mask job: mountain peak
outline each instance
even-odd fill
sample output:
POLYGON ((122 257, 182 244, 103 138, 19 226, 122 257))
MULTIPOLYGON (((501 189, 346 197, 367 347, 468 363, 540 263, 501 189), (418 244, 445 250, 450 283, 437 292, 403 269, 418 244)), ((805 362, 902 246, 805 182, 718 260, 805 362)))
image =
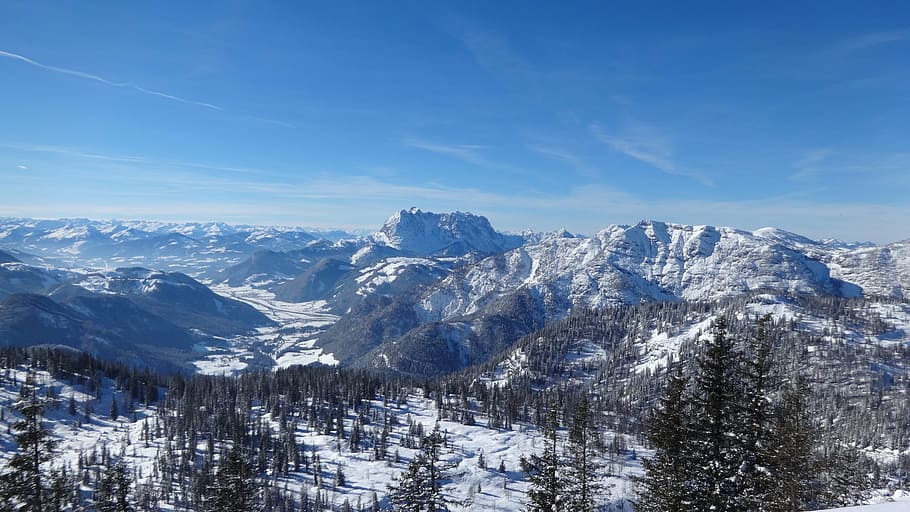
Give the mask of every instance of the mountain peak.
POLYGON ((423 211, 416 207, 394 213, 385 223, 380 230, 371 237, 373 241, 407 252, 428 255, 442 251, 453 252, 458 255, 474 251, 485 253, 495 253, 510 249, 521 244, 521 238, 508 236, 497 232, 485 217, 466 212, 437 213, 423 211))

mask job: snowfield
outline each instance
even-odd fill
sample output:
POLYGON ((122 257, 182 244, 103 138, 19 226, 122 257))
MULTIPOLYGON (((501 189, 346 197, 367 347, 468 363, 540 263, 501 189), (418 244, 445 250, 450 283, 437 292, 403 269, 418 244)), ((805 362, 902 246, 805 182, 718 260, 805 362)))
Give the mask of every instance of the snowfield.
POLYGON ((231 375, 253 367, 283 368, 295 365, 306 365, 317 363, 336 366, 337 360, 330 354, 323 353, 322 349, 315 346, 319 334, 337 321, 339 317, 328 312, 325 301, 315 301, 296 303, 277 301, 271 292, 251 286, 232 287, 222 284, 210 285, 213 292, 249 304, 276 322, 277 326, 257 329, 255 334, 225 340, 224 346, 210 348, 211 354, 193 363, 200 373, 212 375, 231 375))
MULTIPOLYGON (((541 452, 544 440, 535 428, 517 423, 512 430, 485 428, 486 418, 479 415, 475 426, 439 419, 432 400, 413 393, 403 405, 384 405, 382 400, 373 401, 372 407, 394 414, 398 421, 390 436, 390 453, 398 452, 399 461, 373 460, 372 451, 352 452, 334 436, 307 430, 305 423, 297 428, 296 439, 307 447, 307 452, 319 454, 326 483, 323 490, 334 505, 339 506, 346 500, 351 504, 370 504, 375 491, 383 504, 388 486, 403 472, 416 451, 399 446, 401 438, 408 433, 408 419, 420 424, 429 433, 437 423, 448 439, 441 460, 450 467, 442 489, 449 498, 466 504, 465 509, 516 512, 525 509, 527 485, 519 463, 522 456, 541 452), (347 478, 344 487, 331 488, 332 476, 340 466, 347 478), (478 464, 482 453, 486 463, 485 469, 478 464), (499 472, 500 463, 506 469, 499 472)), ((134 474, 146 476, 154 474, 157 457, 166 450, 166 439, 155 437, 158 409, 138 406, 133 415, 123 412, 117 421, 111 421, 108 414, 113 396, 120 402, 127 391, 117 390, 109 379, 103 379, 100 397, 85 393, 82 388, 51 379, 47 372, 39 371, 37 375, 39 394, 43 396, 51 386, 60 398, 59 406, 45 411, 45 422, 59 442, 51 465, 77 467, 79 455, 99 454, 104 450, 118 460, 122 459, 134 474), (69 416, 66 405, 71 395, 76 401, 76 415, 69 416), (83 415, 88 402, 93 412, 89 420, 83 415), (144 428, 154 437, 147 441, 142 438, 144 428)), ((634 496, 630 476, 642 473, 637 454, 649 453, 626 437, 628 448, 625 453, 605 459, 605 471, 603 500, 616 506, 616 511, 630 510, 625 500, 634 496)), ((27 377, 24 367, 6 373, 0 385, 0 404, 6 412, 5 422, 16 421, 10 406, 18 397, 18 385, 27 377)), ((288 478, 269 476, 277 487, 300 493, 305 488, 311 497, 317 492, 311 474, 291 471, 288 478)), ((12 436, 4 427, 0 432, 0 468, 4 465, 16 447, 12 436)), ((255 412, 277 429, 277 423, 267 412, 260 409, 255 412)), ((205 453, 206 443, 200 439, 196 449, 199 458, 205 453)), ((356 418, 348 416, 344 421, 348 432, 356 418)), ((171 504, 161 504, 161 510, 175 510, 171 504)), ((608 431, 604 439, 608 444, 614 436, 608 431)), ((565 440, 566 432, 561 431, 560 436, 565 440)))

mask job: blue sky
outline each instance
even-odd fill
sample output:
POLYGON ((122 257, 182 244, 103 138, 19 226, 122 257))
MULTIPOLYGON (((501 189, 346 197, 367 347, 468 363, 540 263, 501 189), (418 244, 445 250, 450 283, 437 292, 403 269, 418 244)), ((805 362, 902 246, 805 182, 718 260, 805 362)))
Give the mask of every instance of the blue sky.
POLYGON ((886 242, 910 237, 910 12, 907 2, 772 2, 750 3, 628 2, 248 2, 9 2, 0 5, 0 216, 200 220, 354 228, 378 227, 391 212, 413 206, 432 211, 462 210, 486 215, 499 230, 565 229, 590 234, 607 225, 649 218, 681 223, 727 225, 748 229, 775 226, 815 237, 886 242))

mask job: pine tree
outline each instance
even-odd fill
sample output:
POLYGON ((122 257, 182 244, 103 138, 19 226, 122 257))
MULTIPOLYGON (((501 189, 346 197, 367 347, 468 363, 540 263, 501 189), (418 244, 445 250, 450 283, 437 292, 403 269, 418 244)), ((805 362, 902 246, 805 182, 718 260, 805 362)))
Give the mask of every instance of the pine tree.
POLYGON ((643 512, 682 512, 690 510, 691 497, 689 493, 693 476, 690 462, 688 412, 684 395, 687 383, 682 374, 682 367, 678 365, 673 369, 667 369, 670 376, 659 408, 651 417, 647 437, 655 451, 654 457, 641 461, 646 473, 640 480, 639 502, 636 510, 643 512))
POLYGON ((741 362, 741 370, 743 385, 742 405, 741 409, 743 414, 738 439, 741 444, 742 461, 737 476, 739 490, 737 502, 739 510, 748 511, 766 510, 772 499, 771 493, 774 485, 771 472, 774 463, 771 451, 770 424, 772 417, 772 408, 769 396, 772 387, 771 378, 772 363, 771 356, 772 347, 770 333, 771 315, 766 315, 757 321, 755 336, 751 338, 747 352, 741 362))
POLYGON ((121 460, 113 466, 108 468, 100 484, 95 496, 95 507, 98 512, 131 512, 133 508, 129 501, 129 496, 131 480, 125 466, 121 460))
POLYGON ((50 431, 42 425, 42 414, 47 404, 38 397, 33 373, 29 373, 20 390, 20 396, 13 408, 21 414, 22 419, 14 424, 15 437, 19 450, 8 462, 8 472, 0 476, 3 491, 4 507, 8 507, 17 501, 25 506, 19 510, 26 510, 34 512, 41 512, 43 508, 44 481, 41 465, 50 460, 52 451, 57 443, 50 438, 50 431))
POLYGON ((527 493, 529 501, 528 512, 555 512, 562 509, 563 480, 560 473, 561 465, 557 443, 557 413, 555 408, 550 408, 547 417, 547 421, 543 430, 545 442, 544 450, 541 455, 532 455, 528 458, 522 458, 521 462, 522 470, 527 474, 530 487, 527 493))
POLYGON ((812 450, 817 430, 811 418, 807 402, 808 391, 803 385, 797 383, 783 390, 780 401, 774 413, 773 421, 768 436, 768 446, 771 457, 770 488, 766 498, 768 512, 784 512, 801 509, 813 499, 810 495, 812 481, 820 471, 819 463, 813 455, 812 450))
POLYGON ((209 512, 228 512, 241 510, 248 511, 256 510, 259 503, 256 479, 251 466, 244 457, 242 451, 235 446, 232 450, 225 454, 219 462, 213 483, 205 500, 205 510, 209 512))
POLYGON ((705 354, 698 362, 698 374, 695 380, 693 435, 691 446, 694 468, 698 477, 694 480, 693 497, 697 500, 693 504, 693 510, 711 510, 715 512, 736 511, 736 499, 739 491, 736 476, 741 464, 742 454, 739 437, 742 419, 741 400, 741 383, 738 370, 738 360, 733 341, 727 334, 725 318, 719 317, 713 324, 713 335, 708 343, 705 354))
POLYGON ((568 462, 566 473, 566 497, 565 501, 569 510, 576 512, 593 512, 595 505, 595 501, 601 489, 597 476, 601 465, 598 459, 602 450, 599 435, 587 397, 583 397, 574 414, 570 428, 567 448, 568 462))
POLYGON ((422 439, 420 451, 414 456, 407 469, 399 478, 397 484, 389 486, 389 497, 394 506, 394 510, 413 512, 442 512, 448 510, 448 501, 442 492, 441 484, 444 477, 444 471, 449 467, 441 462, 441 450, 444 443, 444 437, 437 424, 433 431, 422 439))

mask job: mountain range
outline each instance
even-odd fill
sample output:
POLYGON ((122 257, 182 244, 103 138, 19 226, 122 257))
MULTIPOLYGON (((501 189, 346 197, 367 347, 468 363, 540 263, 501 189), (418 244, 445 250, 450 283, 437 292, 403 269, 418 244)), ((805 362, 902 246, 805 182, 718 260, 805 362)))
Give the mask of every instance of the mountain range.
POLYGON ((51 326, 76 322, 82 330, 65 329, 59 343, 85 348, 113 342, 127 354, 136 343, 168 338, 164 345, 182 351, 180 356, 159 359, 178 363, 202 356, 199 347, 253 350, 260 364, 276 364, 283 354, 306 350, 329 356, 339 363, 416 375, 438 375, 483 362, 528 334, 579 311, 659 301, 711 302, 758 292, 779 296, 881 297, 904 301, 910 291, 910 240, 884 245, 815 240, 774 228, 747 231, 731 228, 644 221, 634 225, 611 225, 587 238, 566 232, 509 234, 497 232, 486 218, 466 212, 432 213, 413 208, 393 213, 378 231, 368 236, 327 235, 295 228, 232 226, 220 223, 166 223, 119 221, 0 219, 0 315, 0 344, 54 343, 51 326), (338 321, 289 328, 262 304, 315 308, 338 321))

